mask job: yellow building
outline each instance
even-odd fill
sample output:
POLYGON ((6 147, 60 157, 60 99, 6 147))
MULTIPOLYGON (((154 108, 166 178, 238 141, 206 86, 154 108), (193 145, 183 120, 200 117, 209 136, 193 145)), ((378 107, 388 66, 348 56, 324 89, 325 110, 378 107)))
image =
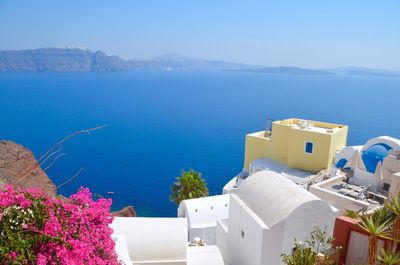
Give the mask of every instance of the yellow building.
POLYGON ((248 134, 246 138, 244 169, 249 170, 249 163, 255 159, 264 158, 268 158, 292 168, 294 168, 316 173, 323 169, 330 169, 336 152, 345 147, 347 143, 348 126, 315 121, 302 120, 295 118, 283 120, 272 122, 272 131, 264 131, 248 134))

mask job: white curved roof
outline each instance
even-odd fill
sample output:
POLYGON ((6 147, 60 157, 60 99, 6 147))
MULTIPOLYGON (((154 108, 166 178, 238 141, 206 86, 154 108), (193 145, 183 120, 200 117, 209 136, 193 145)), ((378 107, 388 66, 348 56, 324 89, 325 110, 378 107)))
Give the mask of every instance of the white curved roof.
POLYGON ((131 217, 115 217, 110 226, 113 230, 114 237, 117 235, 124 235, 126 239, 126 243, 128 250, 130 259, 136 264, 158 264, 162 263, 171 264, 182 264, 187 258, 187 220, 183 218, 153 218, 131 217))
POLYGON ((400 140, 389 136, 380 136, 378 137, 369 139, 364 146, 361 151, 363 151, 374 145, 379 143, 383 143, 388 145, 397 151, 400 150, 400 140))
POLYGON ((257 214, 260 219, 269 227, 271 227, 276 224, 285 219, 295 210, 305 204, 312 201, 319 201, 323 204, 329 205, 328 204, 309 192, 294 183, 288 179, 274 172, 266 170, 267 171, 260 171, 251 175, 245 179, 235 193, 253 212, 257 214))
POLYGON ((226 195, 222 195, 186 200, 182 201, 179 206, 179 216, 183 215, 183 211, 185 212, 184 215, 188 220, 190 228, 199 227, 216 226, 216 220, 222 218, 227 218, 229 215, 229 196, 227 193, 226 195))
POLYGON ((224 265, 224 262, 220 251, 216 245, 206 245, 208 246, 195 247, 197 246, 192 247, 188 247, 187 254, 187 264, 192 265, 224 265))

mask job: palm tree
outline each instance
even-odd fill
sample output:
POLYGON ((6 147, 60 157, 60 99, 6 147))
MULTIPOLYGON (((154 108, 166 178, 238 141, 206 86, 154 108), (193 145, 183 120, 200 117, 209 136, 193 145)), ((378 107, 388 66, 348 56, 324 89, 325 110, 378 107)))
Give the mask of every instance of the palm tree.
POLYGON ((381 255, 378 258, 380 262, 384 265, 393 265, 400 264, 400 253, 398 252, 386 252, 385 249, 382 249, 381 255))
POLYGON ((353 212, 348 212, 344 215, 355 219, 359 219, 359 226, 369 233, 368 252, 368 265, 375 265, 378 257, 380 264, 391 265, 400 263, 400 221, 400 195, 385 202, 383 206, 377 209, 371 215, 363 215, 353 212), (389 252, 382 248, 381 255, 377 256, 379 238, 391 240, 393 248, 389 252))
POLYGON ((181 176, 176 178, 176 182, 171 186, 171 193, 170 200, 174 202, 179 207, 180 202, 187 199, 192 199, 197 198, 204 197, 208 196, 208 189, 205 180, 202 178, 200 173, 191 169, 188 171, 183 170, 181 176))
POLYGON ((369 234, 368 249, 368 260, 367 265, 375 265, 377 257, 378 252, 378 248, 379 238, 385 238, 390 239, 390 235, 389 228, 391 219, 388 220, 383 218, 382 212, 378 211, 374 214, 370 215, 364 215, 362 216, 359 224, 361 228, 362 228, 369 234))
POLYGON ((399 196, 391 198, 389 201, 386 202, 386 206, 394 215, 394 219, 392 229, 392 235, 394 243, 394 249, 398 251, 400 251, 400 206, 400 200, 399 196))

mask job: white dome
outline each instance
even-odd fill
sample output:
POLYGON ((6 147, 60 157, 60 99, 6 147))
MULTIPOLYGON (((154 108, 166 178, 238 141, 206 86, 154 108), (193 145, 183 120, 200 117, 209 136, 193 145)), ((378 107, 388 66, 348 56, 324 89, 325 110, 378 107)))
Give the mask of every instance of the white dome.
POLYGON ((400 140, 389 136, 380 136, 378 137, 369 139, 363 147, 361 151, 362 152, 374 145, 379 144, 385 144, 394 149, 392 150, 399 151, 400 149, 400 140))
POLYGON ((276 224, 285 219, 294 211, 301 206, 310 202, 319 204, 323 207, 331 208, 328 204, 309 192, 305 190, 288 179, 272 171, 264 170, 251 175, 244 180, 235 193, 253 212, 257 214, 260 219, 269 227, 271 227, 276 224))

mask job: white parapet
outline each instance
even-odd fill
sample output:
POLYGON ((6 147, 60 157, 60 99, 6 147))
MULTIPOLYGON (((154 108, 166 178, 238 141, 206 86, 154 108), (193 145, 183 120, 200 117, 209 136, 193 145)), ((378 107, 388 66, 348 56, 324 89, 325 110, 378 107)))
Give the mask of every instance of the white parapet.
POLYGON ((188 254, 187 252, 188 258, 188 265, 224 265, 224 262, 220 252, 217 246, 213 245, 210 246, 188 247, 188 254))
POLYGON ((400 195, 400 172, 393 174, 392 176, 390 190, 390 197, 396 197, 400 195))
POLYGON ((208 197, 186 200, 182 201, 179 206, 178 213, 178 217, 185 217, 188 221, 188 240, 193 241, 195 237, 198 237, 208 245, 214 245, 216 242, 216 232, 217 220, 229 217, 229 194, 224 195, 212 196, 208 197))
POLYGON ((341 215, 345 214, 347 210, 350 210, 355 207, 364 210, 368 210, 371 205, 368 201, 358 200, 340 193, 334 187, 339 187, 344 184, 345 175, 337 175, 339 176, 332 177, 328 179, 310 186, 309 191, 321 199, 327 202, 339 210, 338 214, 341 215))
POLYGON ((147 264, 157 265, 161 264, 176 265, 187 265, 187 220, 183 218, 150 218, 128 217, 116 217, 111 225, 115 235, 124 235, 125 237, 130 260, 132 260, 132 264, 138 265, 147 264))

